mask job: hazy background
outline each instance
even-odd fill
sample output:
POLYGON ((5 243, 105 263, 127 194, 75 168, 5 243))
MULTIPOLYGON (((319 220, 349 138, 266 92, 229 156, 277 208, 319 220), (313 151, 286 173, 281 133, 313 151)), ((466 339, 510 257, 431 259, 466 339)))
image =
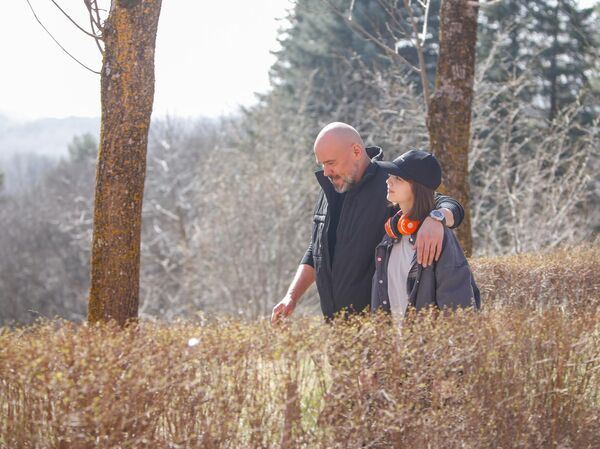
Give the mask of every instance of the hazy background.
MULTIPOLYGON (((354 124, 369 144, 381 145, 388 160, 409 147, 428 145, 420 78, 381 50, 380 44, 391 45, 408 60, 415 61, 415 52, 401 26, 405 12, 398 7, 397 23, 380 6, 392 0, 204 1, 163 0, 156 47, 156 82, 153 121, 150 133, 142 235, 141 315, 168 319, 203 312, 264 316, 283 294, 310 238, 311 212, 317 191, 312 143, 319 128, 337 119, 354 124), (379 37, 379 43, 366 39, 345 21, 352 3, 354 23, 362 24, 379 37), (242 221, 244 225, 232 233, 225 224, 242 221)), ((504 0, 480 8, 470 164, 471 204, 475 255, 488 256, 542 250, 570 243, 595 240, 599 230, 599 42, 598 2, 563 0, 504 0), (558 106, 553 118, 549 110, 552 80, 557 84, 558 106), (554 30, 558 34, 557 46, 551 45, 554 30), (596 4, 596 12, 582 9, 596 4)), ((89 274, 92 202, 99 125, 100 79, 67 56, 37 23, 26 0, 9 0, 3 4, 0 40, 0 322, 27 322, 40 315, 84 318, 89 274)), ((94 42, 71 24, 48 0, 29 0, 41 21, 68 51, 96 71, 102 63, 94 42)), ((425 51, 430 84, 435 80, 438 0, 433 0, 425 51)), ((79 23, 85 23, 85 8, 80 0, 63 0, 59 2, 79 23)), ((312 313, 318 308, 315 292, 311 289, 299 312, 312 313)), ((423 17, 416 5, 417 21, 423 17)))
MULTIPOLYGON (((294 5, 288 0, 269 0, 250 2, 236 0, 202 1, 169 0, 163 2, 156 45, 156 85, 153 117, 215 117, 235 113, 241 107, 256 103, 255 93, 268 91, 269 84, 268 72, 275 59, 271 52, 278 48, 277 31, 285 25, 286 10, 294 5)), ((5 189, 12 191, 40 171, 26 162, 30 154, 41 156, 39 163, 50 164, 61 156, 67 156, 67 145, 74 136, 86 133, 99 134, 100 96, 99 75, 92 73, 75 62, 57 45, 36 20, 26 0, 10 0, 3 5, 4 20, 0 32, 0 56, 4 69, 0 73, 0 166, 5 167, 5 189)), ((92 69, 100 70, 101 56, 93 40, 72 25, 49 0, 30 0, 31 5, 44 25, 71 54, 92 69)), ((80 0, 58 2, 79 23, 85 24, 87 11, 80 0)))

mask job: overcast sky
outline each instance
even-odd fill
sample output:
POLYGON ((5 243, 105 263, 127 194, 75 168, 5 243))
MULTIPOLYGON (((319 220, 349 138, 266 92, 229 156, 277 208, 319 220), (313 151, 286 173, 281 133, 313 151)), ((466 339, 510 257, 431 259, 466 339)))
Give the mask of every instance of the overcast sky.
MULTIPOLYGON (((160 116, 167 114, 183 116, 215 116, 235 110, 238 105, 249 105, 255 101, 254 92, 265 92, 268 88, 268 71, 275 58, 269 53, 277 47, 277 30, 285 25, 286 11, 293 7, 293 0, 163 0, 157 38, 156 61, 156 82, 154 114, 160 116)), ((100 98, 99 75, 92 74, 73 61, 57 46, 36 21, 26 0, 2 0, 2 12, 0 24, 0 113, 13 118, 26 119, 75 116, 95 117, 100 115, 100 98)), ((86 64, 98 70, 101 64, 100 54, 93 41, 72 25, 49 0, 29 0, 43 23, 66 48, 86 64)), ((79 23, 86 24, 86 11, 82 0, 57 0, 79 23)), ((589 6, 598 0, 581 0, 580 4, 589 6)), ((100 4, 110 4, 109 0, 99 0, 100 4)))
MULTIPOLYGON (((163 0, 157 38, 156 59, 156 83, 154 107, 154 115, 211 116, 232 112, 239 105, 248 105, 254 102, 254 93, 268 90, 268 71, 275 58, 269 52, 277 48, 277 30, 285 24, 286 11, 292 7, 290 0, 163 0)), ((100 116, 100 95, 99 76, 84 69, 66 55, 36 21, 26 0, 2 0, 2 19, 0 23, 0 114, 19 119, 32 119, 44 117, 100 116)), ((92 40, 74 27, 52 4, 50 0, 29 0, 40 19, 62 45, 86 64, 98 71, 101 65, 100 53, 92 40)), ((82 0, 59 0, 58 3, 82 24, 86 24, 86 11, 82 0)))

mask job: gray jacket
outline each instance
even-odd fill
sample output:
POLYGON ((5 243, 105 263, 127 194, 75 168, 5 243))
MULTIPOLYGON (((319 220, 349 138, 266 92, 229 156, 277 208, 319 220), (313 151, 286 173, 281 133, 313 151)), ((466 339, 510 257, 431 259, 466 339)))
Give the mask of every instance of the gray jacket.
MULTIPOLYGON (((407 290, 409 294, 409 305, 419 310, 432 306, 440 309, 449 308, 453 310, 459 307, 471 307, 480 308, 480 293, 476 284, 464 253, 454 233, 449 229, 445 227, 441 254, 439 260, 426 268, 416 262, 416 252, 407 279, 407 290)), ((375 263, 376 267, 372 285, 371 308, 373 312, 379 309, 389 312, 390 308, 388 292, 388 285, 387 270, 392 247, 396 241, 386 235, 375 250, 375 263)), ((416 234, 402 238, 409 238, 413 245, 416 239, 416 234)))

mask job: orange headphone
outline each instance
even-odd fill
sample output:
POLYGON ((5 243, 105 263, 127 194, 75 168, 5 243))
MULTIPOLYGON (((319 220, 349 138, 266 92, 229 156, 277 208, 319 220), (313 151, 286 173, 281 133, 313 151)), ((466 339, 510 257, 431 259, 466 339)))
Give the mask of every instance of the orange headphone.
POLYGON ((385 224, 385 230, 387 234, 390 238, 398 239, 405 235, 410 235, 416 232, 420 225, 420 221, 410 219, 404 215, 401 210, 392 217, 387 220, 385 224))

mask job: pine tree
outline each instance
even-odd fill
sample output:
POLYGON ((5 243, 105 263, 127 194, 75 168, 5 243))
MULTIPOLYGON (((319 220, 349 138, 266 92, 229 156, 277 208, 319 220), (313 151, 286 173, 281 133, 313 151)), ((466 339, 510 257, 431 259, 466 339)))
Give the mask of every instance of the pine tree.
MULTIPOLYGON (((280 40, 281 48, 276 54, 277 60, 271 70, 271 81, 278 91, 288 96, 292 102, 303 102, 305 113, 315 116, 327 116, 332 114, 348 94, 340 86, 340 79, 350 76, 347 63, 358 56, 363 63, 370 67, 378 66, 378 57, 381 53, 374 43, 367 42, 346 24, 349 2, 341 0, 332 1, 329 5, 320 0, 302 0, 298 2, 289 18, 291 25, 280 40)), ((365 9, 376 17, 383 12, 375 9, 375 0, 358 4, 353 14, 353 20, 360 21, 365 9)), ((363 24, 370 32, 377 33, 369 23, 363 24)))
MULTIPOLYGON (((598 20, 592 8, 579 9, 575 0, 507 0, 485 8, 481 19, 478 52, 479 60, 487 58, 496 44, 495 62, 490 68, 487 74, 489 80, 501 82, 517 77, 525 70, 533 70, 538 81, 520 90, 520 98, 539 108, 551 122, 559 110, 570 104, 591 87, 588 76, 598 55, 597 45, 598 41, 597 24, 598 20)), ((586 122, 590 120, 589 115, 582 118, 586 122)))
POLYGON ((586 73, 590 66, 585 56, 591 52, 598 54, 596 48, 592 46, 591 38, 595 32, 592 28, 591 15, 594 10, 590 8, 578 10, 576 0, 555 0, 551 2, 540 2, 532 10, 532 14, 536 22, 541 41, 539 58, 537 60, 539 73, 543 81, 540 92, 544 98, 549 120, 553 120, 558 111, 575 100, 583 89, 589 88, 589 81, 586 73))
POLYGON ((69 156, 71 161, 78 161, 93 160, 97 157, 98 151, 98 143, 96 138, 90 133, 86 133, 80 136, 75 136, 72 141, 68 145, 69 156))
MULTIPOLYGON (((421 76, 408 65, 418 66, 417 54, 413 41, 413 35, 408 12, 402 1, 378 0, 351 1, 347 0, 299 0, 288 18, 290 25, 280 39, 281 49, 276 53, 277 59, 271 70, 271 80, 278 92, 289 96, 291 102, 302 103, 305 113, 317 117, 326 117, 336 113, 340 105, 353 102, 355 98, 369 93, 356 72, 367 70, 386 72, 392 63, 402 66, 411 82, 421 91, 421 76)), ((437 51, 438 17, 440 0, 432 0, 428 16, 427 43, 423 49, 430 86, 434 83, 437 51)), ((422 29, 424 12, 420 6, 412 5, 412 11, 420 33, 422 29)), ((375 92, 370 101, 377 102, 375 92)), ((344 116, 336 116, 337 120, 345 120, 344 116)))

